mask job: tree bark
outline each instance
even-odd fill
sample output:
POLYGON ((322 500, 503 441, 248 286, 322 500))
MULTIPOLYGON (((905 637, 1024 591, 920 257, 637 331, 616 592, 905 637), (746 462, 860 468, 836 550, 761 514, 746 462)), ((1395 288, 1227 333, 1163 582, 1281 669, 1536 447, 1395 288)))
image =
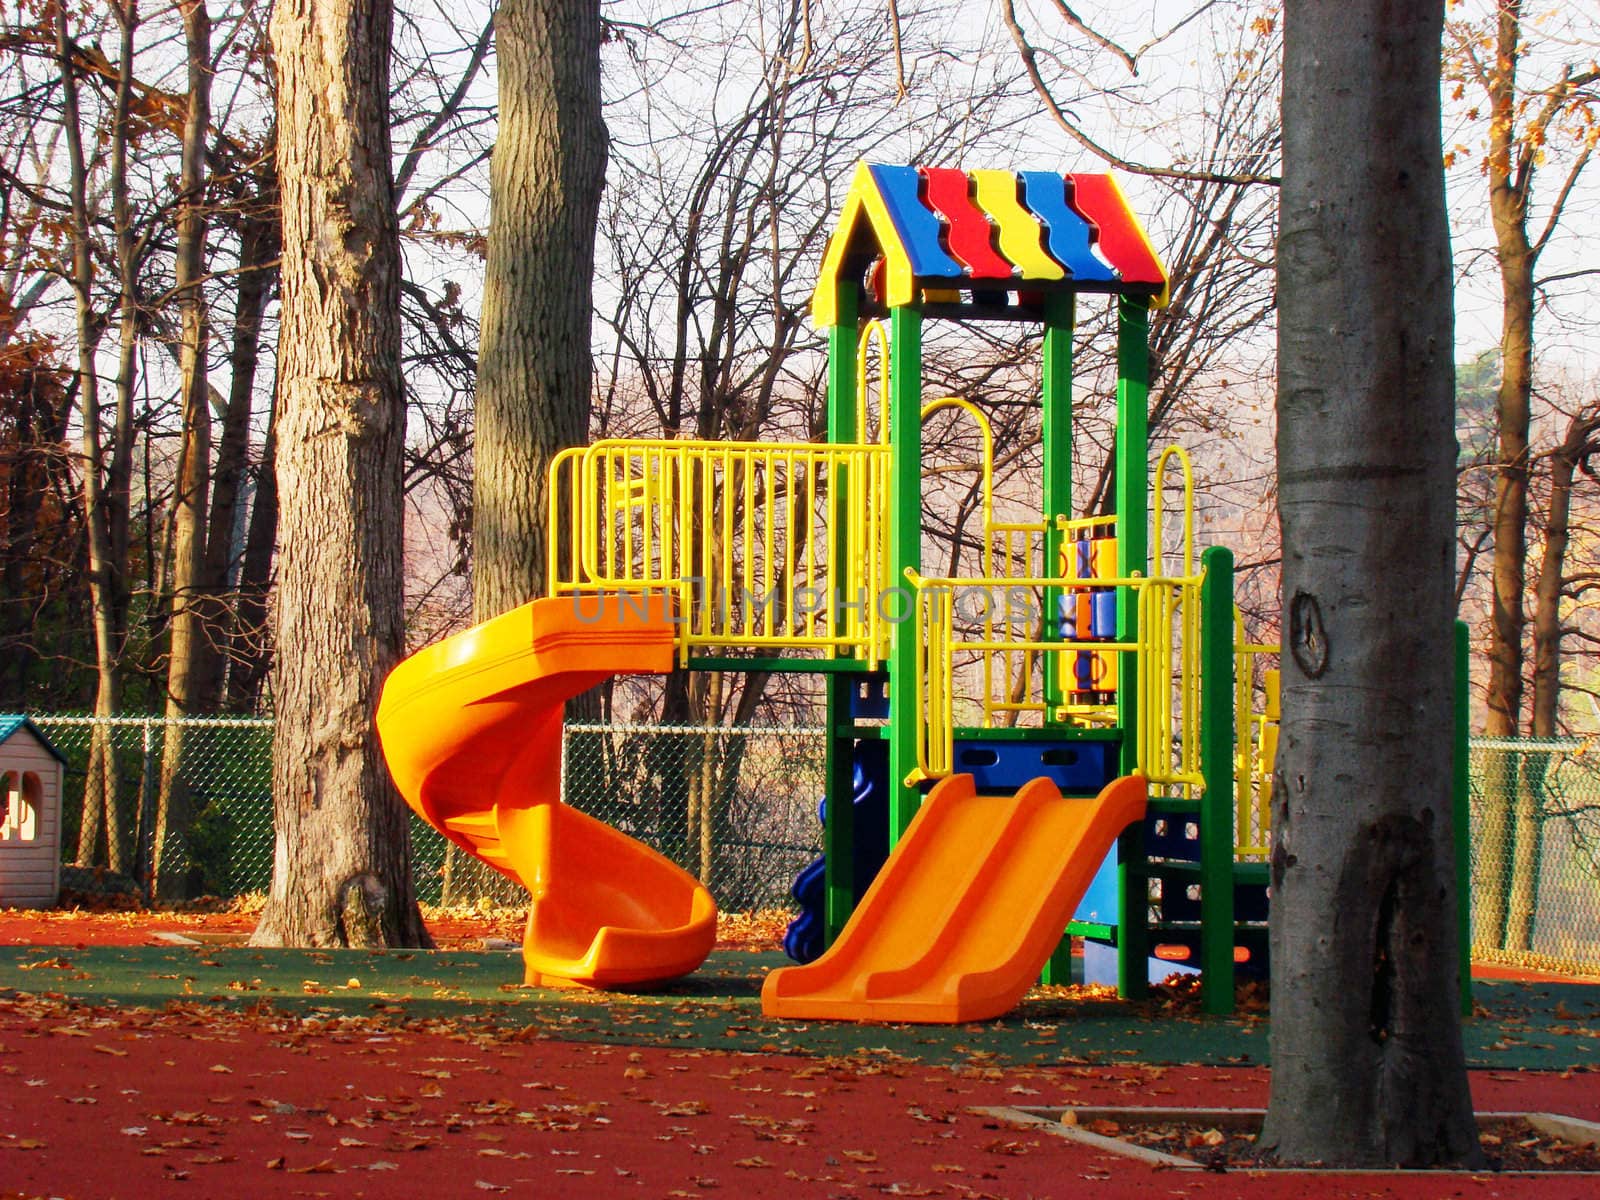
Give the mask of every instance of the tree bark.
MULTIPOLYGON (((599 59, 601 27, 599 0, 503 0, 495 20, 500 122, 490 170, 490 217, 475 408, 472 572, 474 621, 484 621, 545 592, 548 465, 557 452, 587 440, 591 401, 591 327, 595 232, 605 175, 607 135, 602 116, 599 59)), ((452 904, 484 897, 502 901, 521 900, 523 890, 482 864, 464 859, 451 848, 447 865, 447 898, 452 904)))
POLYGON ((165 706, 166 723, 156 806, 152 873, 156 897, 165 900, 187 899, 197 883, 186 840, 196 815, 184 775, 185 724, 171 719, 195 714, 210 671, 212 632, 204 627, 205 558, 211 458, 211 416, 207 359, 209 332, 203 284, 206 267, 206 157, 210 120, 210 17, 203 0, 178 0, 184 28, 188 88, 182 142, 176 225, 175 290, 181 313, 180 374, 181 444, 174 498, 170 643, 165 706))
POLYGON ((1439 61, 1444 4, 1365 0, 1341 6, 1295 0, 1285 5, 1284 173, 1279 264, 1278 467, 1285 599, 1282 727, 1273 798, 1271 1094, 1261 1146, 1281 1159, 1355 1167, 1473 1162, 1478 1154, 1459 1023, 1452 809, 1454 473, 1452 276, 1440 149, 1439 61))
POLYGON ((276 850, 269 899, 252 941, 258 945, 423 945, 429 943, 413 894, 408 816, 383 766, 373 720, 382 682, 403 651, 402 456, 405 417, 399 321, 400 258, 391 173, 389 59, 393 12, 389 0, 278 0, 269 25, 278 67, 278 148, 284 244, 295 249, 283 262, 277 462, 281 519, 276 624, 274 788, 276 850))
POLYGON ((496 18, 499 128, 491 164, 491 217, 482 309, 474 439, 473 618, 481 621, 538 596, 545 589, 547 464, 558 451, 587 440, 592 370, 590 335, 595 229, 605 172, 607 136, 601 113, 599 50, 601 27, 598 0, 505 0, 496 18))

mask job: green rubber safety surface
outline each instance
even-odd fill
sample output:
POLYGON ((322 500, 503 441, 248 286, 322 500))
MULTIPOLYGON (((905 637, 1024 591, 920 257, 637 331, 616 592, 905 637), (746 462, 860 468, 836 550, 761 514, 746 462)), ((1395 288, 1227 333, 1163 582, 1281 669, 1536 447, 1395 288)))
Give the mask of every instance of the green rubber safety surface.
MULTIPOLYGON (((881 1051, 923 1061, 1006 1066, 1070 1063, 1122 1063, 1251 1066, 1268 1061, 1268 1021, 1262 1016, 1206 1017, 1171 997, 1136 1003, 1083 997, 1081 989, 1034 989, 1017 1009, 999 1021, 953 1026, 891 1025, 766 1020, 760 1011, 759 988, 766 973, 787 961, 775 953, 719 951, 695 974, 656 991, 629 993, 523 987, 521 957, 514 952, 277 950, 202 945, 165 947, 0 947, 0 993, 51 993, 88 1004, 160 1009, 170 1003, 210 1003, 237 1009, 258 1005, 302 1015, 375 1017, 398 1023, 446 1021, 571 1040, 827 1056, 881 1051)), ((1475 1016, 1463 1027, 1470 1067, 1557 1070, 1600 1067, 1600 987, 1582 984, 1481 981, 1474 984, 1475 1016)))

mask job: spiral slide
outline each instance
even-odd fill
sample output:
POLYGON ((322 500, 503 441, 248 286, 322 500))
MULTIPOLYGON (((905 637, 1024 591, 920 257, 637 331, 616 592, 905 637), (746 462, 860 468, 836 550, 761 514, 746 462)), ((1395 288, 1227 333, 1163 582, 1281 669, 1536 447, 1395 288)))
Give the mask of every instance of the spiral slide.
POLYGON ((389 769, 401 794, 416 812, 462 849, 527 887, 532 897, 523 950, 528 984, 610 987, 651 984, 692 972, 703 962, 715 939, 716 907, 707 889, 663 855, 560 801, 563 709, 565 701, 617 673, 665 673, 674 665, 673 627, 664 597, 614 596, 541 599, 420 650, 397 666, 386 681, 376 720, 389 769))
POLYGON ((767 1017, 955 1024, 997 1017, 1015 1006, 1039 974, 1109 848, 1123 829, 1144 815, 1149 784, 1138 775, 1115 779, 1094 798, 1063 798, 1051 779, 1033 779, 1013 796, 978 795, 971 775, 945 777, 930 793, 831 949, 812 964, 776 970, 766 977, 761 1004, 767 1017))

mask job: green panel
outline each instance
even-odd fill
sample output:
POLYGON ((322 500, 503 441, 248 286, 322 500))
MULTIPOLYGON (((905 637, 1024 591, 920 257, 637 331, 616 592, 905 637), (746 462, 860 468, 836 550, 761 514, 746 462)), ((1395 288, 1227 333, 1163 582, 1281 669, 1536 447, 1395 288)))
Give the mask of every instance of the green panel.
POLYGON ((1200 736, 1201 768, 1205 781, 1201 813, 1202 1009, 1210 1014, 1232 1013, 1234 1000, 1234 808, 1233 777, 1235 673, 1233 599, 1233 555, 1227 548, 1210 547, 1202 555, 1203 582, 1201 588, 1201 727, 1200 736))
MULTIPOLYGON (((1042 404, 1041 427, 1043 462, 1043 517, 1046 523, 1044 575, 1053 575, 1063 542, 1063 532, 1056 527, 1057 518, 1072 517, 1072 397, 1074 298, 1071 293, 1052 297, 1047 301, 1042 356, 1042 404)), ((1044 698, 1051 709, 1064 701, 1059 675, 1062 665, 1056 654, 1044 657, 1044 698)), ((1044 640, 1060 640, 1063 635, 1059 613, 1060 588, 1045 589, 1044 640)))
POLYGON ((1454 627, 1455 693, 1453 765, 1453 828, 1458 916, 1459 983, 1463 1016, 1472 1016, 1471 973, 1471 914, 1469 730, 1469 638, 1466 622, 1456 621, 1454 627))
MULTIPOLYGON (((1118 368, 1115 479, 1119 571, 1125 576, 1148 571, 1148 372, 1148 301, 1118 297, 1118 368)), ((1130 998, 1148 994, 1148 885, 1144 868, 1145 854, 1142 826, 1137 825, 1119 838, 1119 994, 1130 998)), ((1119 669, 1118 716, 1122 730, 1135 730, 1139 702, 1134 673, 1125 657, 1119 669)), ((1128 642, 1137 638, 1137 613, 1124 595, 1118 609, 1118 640, 1128 642)), ((1122 770, 1125 775, 1134 769, 1136 753, 1132 736, 1122 746, 1122 770)))
MULTIPOLYGON (((859 676, 831 674, 826 677, 827 736, 825 758, 827 807, 823 833, 824 866, 824 944, 831 946, 853 910, 854 806, 851 795, 853 742, 849 735, 851 694, 859 676)), ((857 419, 858 371, 858 287, 843 286, 838 293, 838 323, 828 329, 829 362, 827 439, 834 444, 854 444, 862 435, 857 419)), ((839 467, 830 483, 829 517, 830 563, 844 563, 854 551, 851 533, 860 515, 848 512, 849 481, 847 468, 839 467)), ((845 596, 839 571, 833 572, 835 614, 842 614, 842 606, 855 598, 845 596)), ((854 665, 850 659, 836 658, 827 661, 829 666, 854 665)))
POLYGON ((920 804, 920 790, 904 782, 916 767, 917 714, 911 701, 917 670, 914 597, 903 573, 906 568, 921 570, 921 312, 913 306, 894 308, 890 315, 891 372, 890 563, 891 593, 883 598, 886 613, 899 618, 893 627, 889 667, 890 721, 890 845, 897 843, 920 804))

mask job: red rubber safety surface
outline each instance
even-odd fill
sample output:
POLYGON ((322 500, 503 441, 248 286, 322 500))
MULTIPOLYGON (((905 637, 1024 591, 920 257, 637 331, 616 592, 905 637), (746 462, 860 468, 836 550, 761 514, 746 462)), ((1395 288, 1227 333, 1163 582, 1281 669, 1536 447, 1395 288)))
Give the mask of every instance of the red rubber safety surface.
MULTIPOLYGON (((516 1030, 499 1035, 385 1029, 366 1023, 304 1021, 265 1014, 226 1016, 201 1008, 156 1013, 69 1007, 51 999, 0 1000, 0 1195, 125 1198, 169 1197, 478 1196, 511 1193, 537 1197, 682 1196, 1168 1197, 1575 1197, 1589 1181, 1523 1177, 1179 1175, 970 1114, 969 1105, 1118 1104, 1260 1106, 1266 1100, 1266 1073, 1258 1069, 1115 1067, 993 1068, 979 1057, 944 1066, 869 1054, 834 1060, 522 1040, 516 1030)), ((1472 1084, 1478 1108, 1552 1110, 1600 1118, 1600 1074, 1476 1072, 1472 1084)))

